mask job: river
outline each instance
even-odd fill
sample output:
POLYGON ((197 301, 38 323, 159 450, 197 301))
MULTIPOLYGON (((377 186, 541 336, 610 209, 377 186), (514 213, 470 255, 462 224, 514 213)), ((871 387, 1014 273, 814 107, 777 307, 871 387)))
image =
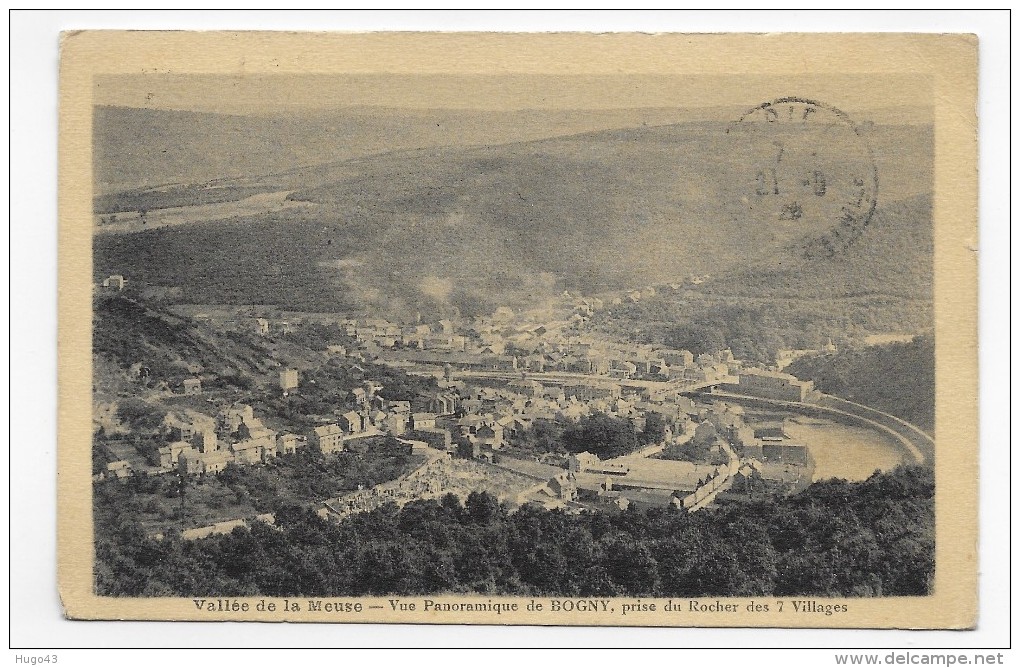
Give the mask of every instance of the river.
POLYGON ((807 446, 816 464, 813 480, 818 480, 835 477, 850 480, 864 480, 876 470, 890 470, 905 460, 903 451, 891 438, 874 430, 801 415, 789 415, 786 422, 786 431, 792 443, 803 444, 807 446))

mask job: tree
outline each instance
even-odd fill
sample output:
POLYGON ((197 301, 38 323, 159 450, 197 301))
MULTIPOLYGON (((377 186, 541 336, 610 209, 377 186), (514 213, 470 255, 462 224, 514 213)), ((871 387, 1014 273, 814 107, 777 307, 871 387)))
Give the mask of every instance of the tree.
POLYGON ((654 595, 658 587, 658 565, 645 542, 637 536, 625 534, 611 534, 600 540, 600 546, 605 556, 604 561, 606 570, 613 582, 617 584, 621 592, 633 596, 643 596, 654 595))
POLYGON ((468 515, 472 521, 478 524, 488 524, 498 517, 500 512, 500 506, 498 500, 493 496, 486 492, 479 492, 475 491, 470 493, 465 503, 465 507, 468 515))
MULTIPOLYGON (((548 511, 529 503, 510 514, 490 493, 474 492, 463 507, 456 496, 410 502, 402 508, 392 503, 333 522, 321 519, 306 506, 277 502, 275 527, 258 521, 227 534, 189 541, 165 530, 163 541, 152 540, 143 526, 145 494, 177 495, 176 480, 136 477, 127 482, 105 481, 93 485, 95 528, 95 583, 98 594, 121 596, 177 596, 242 595, 343 596, 471 591, 488 594, 570 596, 764 596, 768 595, 919 596, 930 593, 934 571, 934 484, 931 469, 912 467, 875 475, 863 482, 826 481, 793 496, 752 503, 737 503, 692 514, 665 509, 617 513, 548 511)), ((258 479, 248 474, 237 479, 238 487, 264 495, 258 479)))
POLYGON ((534 421, 531 426, 522 433, 513 438, 514 445, 519 447, 537 452, 563 452, 561 438, 566 425, 564 421, 539 418, 534 421))
POLYGON ((575 453, 589 451, 604 459, 610 459, 634 451, 638 445, 634 426, 626 419, 616 418, 601 412, 595 412, 582 418, 576 425, 572 425, 563 432, 563 443, 567 450, 575 453))
POLYGON ((672 348, 688 350, 694 354, 713 353, 726 348, 726 340, 724 332, 718 328, 710 326, 693 324, 677 325, 668 332, 665 338, 665 344, 672 348))
POLYGON ((105 452, 105 448, 102 443, 98 438, 94 438, 92 445, 92 471, 93 475, 101 473, 106 470, 106 465, 109 461, 105 452))
POLYGON ((459 436, 453 438, 452 442, 456 447, 458 456, 465 459, 474 459, 478 453, 477 445, 466 438, 459 436))
POLYGON ((819 390, 890 413, 929 431, 934 429, 934 377, 935 363, 934 342, 931 337, 918 337, 911 342, 844 350, 837 354, 801 358, 785 370, 801 379, 814 381, 819 390))
POLYGON ((130 426, 133 430, 144 431, 153 431, 160 425, 165 415, 164 411, 142 400, 133 398, 126 398, 119 401, 117 405, 117 415, 120 420, 130 426))
POLYGON ((651 411, 645 414, 645 426, 641 433, 640 438, 641 443, 645 445, 655 443, 659 443, 664 440, 666 431, 667 423, 665 417, 655 411, 651 411))

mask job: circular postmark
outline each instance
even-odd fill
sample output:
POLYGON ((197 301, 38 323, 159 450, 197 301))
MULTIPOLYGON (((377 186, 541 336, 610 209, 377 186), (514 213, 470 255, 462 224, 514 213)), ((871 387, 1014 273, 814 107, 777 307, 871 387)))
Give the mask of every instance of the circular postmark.
POLYGON ((845 112, 820 102, 794 97, 786 97, 762 104, 748 111, 726 131, 737 140, 734 150, 737 190, 747 222, 768 226, 778 234, 801 244, 807 256, 833 256, 845 250, 861 236, 875 211, 878 191, 878 174, 870 147, 857 126, 845 112))

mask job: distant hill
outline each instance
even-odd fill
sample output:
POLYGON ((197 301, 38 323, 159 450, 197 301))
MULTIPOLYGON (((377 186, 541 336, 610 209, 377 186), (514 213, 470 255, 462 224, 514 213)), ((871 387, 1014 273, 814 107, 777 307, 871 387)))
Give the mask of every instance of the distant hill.
MULTIPOLYGON (((336 110, 296 110, 262 114, 241 115, 164 109, 95 106, 93 119, 95 191, 98 195, 177 184, 185 185, 276 174, 302 167, 341 162, 387 152, 446 146, 496 145, 626 127, 642 127, 711 122, 724 123, 737 119, 746 110, 739 108, 691 107, 608 109, 529 109, 500 112, 456 109, 404 109, 380 107, 352 107, 336 110)), ((929 111, 910 108, 877 109, 868 118, 879 126, 865 125, 872 130, 913 125, 920 128, 931 124, 929 111)))
POLYGON ((523 110, 504 112, 440 109, 428 110, 357 107, 331 111, 311 110, 255 115, 239 115, 175 110, 98 106, 94 110, 94 165, 96 194, 105 195, 125 190, 274 174, 304 166, 348 160, 389 151, 442 146, 501 144, 631 125, 663 125, 682 121, 689 112, 672 108, 589 110, 523 110))
MULTIPOLYGON (((931 154, 931 128, 923 126, 876 126, 868 131, 880 170, 879 209, 859 245, 845 257, 804 260, 803 244, 832 225, 832 220, 784 222, 763 218, 746 206, 754 185, 736 139, 726 134, 728 123, 694 122, 675 125, 611 130, 494 146, 455 146, 398 151, 217 184, 240 192, 293 191, 289 198, 313 204, 303 208, 123 235, 101 234, 95 240, 95 274, 123 273, 146 284, 181 287, 183 301, 202 303, 270 303, 301 310, 380 311, 403 317, 415 311, 482 313, 502 304, 524 307, 566 290, 594 293, 682 280, 693 273, 727 279, 729 287, 705 287, 750 295, 779 290, 795 295, 803 288, 845 290, 849 274, 896 298, 930 299, 931 226, 930 207, 931 167, 917 157, 931 154)), ((199 185, 178 194, 202 202, 199 185)))

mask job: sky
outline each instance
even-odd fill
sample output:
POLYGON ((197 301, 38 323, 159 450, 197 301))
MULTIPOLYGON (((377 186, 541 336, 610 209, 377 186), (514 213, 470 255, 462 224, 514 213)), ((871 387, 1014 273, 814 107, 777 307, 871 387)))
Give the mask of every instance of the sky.
POLYGON ((899 107, 929 107, 932 103, 932 80, 914 75, 859 74, 792 77, 732 75, 543 75, 527 74, 483 75, 406 75, 402 74, 310 75, 207 75, 135 74, 98 76, 94 84, 94 104, 104 105, 244 114, 370 106, 422 109, 435 108, 497 110, 536 109, 603 109, 657 107, 697 108, 718 106, 748 108, 779 97, 796 96, 824 102, 852 113, 899 107))

